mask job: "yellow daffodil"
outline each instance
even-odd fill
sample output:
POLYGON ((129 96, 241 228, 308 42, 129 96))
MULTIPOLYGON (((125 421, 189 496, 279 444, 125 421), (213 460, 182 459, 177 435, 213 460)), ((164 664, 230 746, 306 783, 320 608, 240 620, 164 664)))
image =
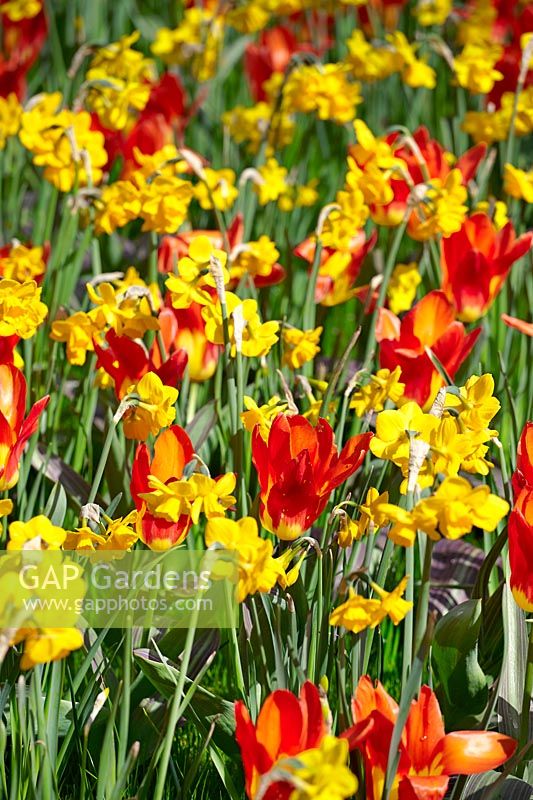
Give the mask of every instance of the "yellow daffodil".
POLYGON ((467 44, 459 55, 454 58, 454 69, 458 84, 473 93, 488 94, 493 87, 495 82, 502 80, 504 76, 500 71, 495 69, 494 65, 500 60, 503 50, 502 46, 495 44, 480 43, 478 44, 467 44))
POLYGON ((23 109, 14 93, 10 93, 7 97, 0 97, 0 151, 4 149, 8 138, 16 135, 19 130, 23 109))
POLYGON ((7 546, 7 550, 19 550, 23 549, 24 545, 33 540, 38 544, 38 549, 59 550, 65 541, 66 533, 64 529, 58 526, 52 524, 50 520, 44 515, 39 515, 25 522, 21 521, 12 522, 9 526, 9 540, 7 546))
POLYGON ((0 279, 0 337, 18 336, 23 339, 28 339, 34 336, 38 328, 44 320, 48 311, 47 306, 40 300, 42 289, 32 280, 21 283, 14 280, 0 279))
POLYGON ((370 530, 375 530, 388 523, 388 519, 380 509, 381 504, 388 503, 389 493, 386 491, 380 495, 376 488, 371 487, 368 491, 366 497, 365 502, 358 506, 359 516, 357 520, 352 519, 348 517, 341 518, 341 523, 338 538, 339 545, 344 548, 351 546, 353 542, 359 540, 370 530))
MULTIPOLYGON (((235 340, 235 328, 233 314, 238 307, 241 312, 244 325, 242 336, 242 354, 247 357, 258 357, 266 355, 278 340, 279 323, 275 321, 261 322, 257 309, 257 302, 252 299, 240 300, 234 293, 226 292, 226 305, 228 316, 228 330, 232 356, 236 356, 237 344, 235 340)), ((224 331, 222 311, 220 300, 203 307, 202 314, 206 324, 205 332, 208 340, 215 344, 224 345, 224 331)))
POLYGON ((24 642, 24 650, 20 664, 21 668, 25 670, 37 665, 59 660, 66 657, 73 651, 83 646, 83 635, 79 629, 72 627, 65 628, 19 629, 12 643, 24 642))
POLYGON ((94 287, 90 282, 86 286, 89 298, 96 307, 88 314, 98 330, 103 330, 108 326, 112 327, 118 335, 127 336, 132 339, 141 338, 146 331, 159 329, 159 323, 157 319, 152 313, 151 304, 146 293, 126 292, 118 292, 111 283, 103 282, 94 287))
POLYGON ((238 195, 238 190, 235 185, 236 176, 234 171, 230 169, 215 170, 210 168, 204 168, 202 171, 202 177, 198 184, 194 187, 194 195, 203 209, 208 210, 215 208, 221 211, 227 211, 232 207, 238 195))
POLYGON ((148 372, 141 378, 137 384, 128 387, 128 394, 133 395, 138 398, 134 407, 129 409, 124 416, 123 421, 124 434, 127 438, 145 441, 150 434, 157 435, 162 428, 166 427, 172 423, 176 414, 175 404, 178 396, 178 390, 173 387, 164 385, 159 377, 154 372, 148 372))
POLYGON ((315 113, 320 120, 332 120, 340 124, 351 121, 355 116, 356 107, 362 100, 360 93, 360 86, 356 83, 351 83, 348 79, 349 68, 346 64, 338 63, 303 65, 292 70, 286 81, 283 95, 284 107, 292 111, 307 113, 315 113))
POLYGON ((353 632, 358 633, 368 628, 375 628, 388 616, 396 626, 402 621, 413 606, 412 602, 404 600, 402 596, 405 592, 408 580, 407 575, 392 592, 388 592, 371 582, 372 588, 380 599, 367 598, 357 594, 350 588, 348 600, 333 611, 329 619, 330 625, 343 627, 353 632))
POLYGON ((9 0, 0 4, 0 13, 4 14, 10 20, 16 23, 26 19, 31 19, 39 14, 43 5, 41 0, 9 0))
POLYGON ((394 314, 398 314, 402 312, 410 309, 415 299, 417 288, 421 282, 421 276, 416 261, 404 264, 397 264, 393 272, 387 288, 387 295, 389 307, 394 314))
POLYGON ((370 381, 355 392, 352 396, 350 407, 354 409, 357 416, 361 417, 365 414, 373 411, 378 412, 382 411, 387 400, 389 400, 397 405, 403 396, 405 385, 400 381, 401 371, 401 367, 397 367, 392 371, 385 368, 378 370, 376 374, 370 376, 370 381))
POLYGON ((295 787, 290 794, 291 800, 345 800, 356 793, 358 786, 358 781, 349 768, 349 747, 347 739, 337 738, 331 735, 325 735, 318 747, 302 751, 296 756, 290 759, 277 761, 276 767, 282 776, 287 773, 289 783, 295 787))
POLYGON ((285 413, 288 407, 286 403, 282 401, 278 395, 273 396, 267 403, 260 406, 250 397, 245 395, 243 399, 246 410, 240 414, 245 430, 252 432, 256 426, 259 426, 259 430, 264 441, 267 441, 271 425, 274 418, 280 413, 285 413))
POLYGON ((284 326, 282 330, 282 339, 284 347, 283 360, 283 364, 294 370, 298 369, 304 364, 312 360, 321 351, 318 343, 323 330, 321 326, 314 329, 304 331, 296 328, 284 326))
POLYGON ((81 365, 85 364, 87 352, 94 351, 93 337, 98 333, 99 329, 91 315, 80 311, 65 319, 57 319, 52 323, 50 337, 52 340, 60 342, 66 342, 66 352, 69 363, 76 365, 81 365))
POLYGON ((506 163, 504 167, 504 190, 509 196, 523 200, 527 203, 533 203, 533 170, 526 171, 516 168, 511 164, 506 163))
POLYGON ((245 517, 237 521, 218 516, 209 519, 205 530, 205 542, 208 547, 218 544, 236 553, 238 574, 237 597, 238 602, 242 602, 249 596, 259 592, 265 593, 270 591, 284 573, 281 563, 272 556, 273 546, 271 541, 263 539, 259 536, 257 522, 253 517, 245 517))

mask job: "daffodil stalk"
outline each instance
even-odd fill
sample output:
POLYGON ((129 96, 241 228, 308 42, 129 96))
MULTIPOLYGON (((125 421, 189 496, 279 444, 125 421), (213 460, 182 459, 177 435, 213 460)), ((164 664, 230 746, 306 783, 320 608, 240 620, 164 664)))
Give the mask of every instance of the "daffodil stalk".
POLYGON ((367 338, 367 342, 363 360, 363 365, 362 369, 367 369, 370 363, 376 339, 376 329, 379 313, 385 302, 387 290, 396 262, 397 255, 406 229, 408 216, 407 215, 398 227, 396 231, 390 247, 384 270, 377 300, 371 319, 367 338))
POLYGON ((527 43, 522 54, 520 70, 514 99, 506 150, 505 161, 504 163, 513 164, 516 116, 517 117, 520 95, 522 93, 529 68, 529 64, 533 55, 533 36, 527 43))
POLYGON ((116 427, 128 409, 137 405, 138 400, 131 395, 127 395, 120 403, 113 417, 105 438, 96 472, 87 500, 87 504, 93 503, 96 497, 103 475, 111 447, 115 430, 116 427))

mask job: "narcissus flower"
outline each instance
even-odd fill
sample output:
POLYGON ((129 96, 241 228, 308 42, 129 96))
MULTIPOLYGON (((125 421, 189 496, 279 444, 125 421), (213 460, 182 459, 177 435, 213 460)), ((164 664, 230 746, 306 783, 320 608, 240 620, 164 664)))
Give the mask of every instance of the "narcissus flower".
POLYGON ((237 285, 244 276, 249 275, 257 287, 269 286, 280 282, 285 277, 285 269, 277 262, 280 254, 273 241, 266 236, 261 236, 258 240, 241 244, 231 255, 230 272, 230 280, 231 286, 237 285))
POLYGON ((185 431, 180 426, 172 426, 160 434, 154 445, 154 455, 151 459, 147 444, 140 444, 136 450, 132 469, 131 492, 138 513, 136 527, 142 541, 154 550, 165 550, 181 543, 187 534, 191 523, 190 514, 182 514, 175 523, 149 511, 141 495, 150 491, 149 479, 152 475, 164 484, 181 479, 185 467, 192 459, 194 455, 193 445, 185 431))
POLYGON ((86 111, 72 111, 64 109, 55 113, 43 105, 47 102, 46 98, 22 114, 19 136, 22 143, 33 155, 33 164, 45 167, 43 176, 62 192, 70 192, 74 186, 98 185, 103 175, 103 168, 107 162, 107 154, 104 147, 104 138, 102 133, 91 129, 91 115, 86 111))
POLYGON ((389 307, 394 314, 398 314, 402 312, 410 309, 416 296, 416 290, 422 279, 416 261, 404 264, 397 264, 393 272, 387 288, 387 297, 389 307))
POLYGON ((0 96, 0 152, 4 149, 8 138, 16 135, 19 129, 23 109, 14 93, 10 93, 6 98, 0 96))
POLYGON ((341 523, 338 538, 339 545, 342 547, 348 547, 352 545, 354 541, 360 540, 368 531, 373 532, 388 522, 388 518, 380 509, 381 504, 388 503, 389 495, 387 491, 383 492, 381 496, 376 488, 372 487, 367 490, 366 498, 364 502, 358 505, 358 509, 359 515, 357 519, 351 519, 344 515, 341 519, 341 523))
MULTIPOLYGON (((280 759, 293 757, 318 747, 330 730, 326 722, 319 691, 312 683, 306 682, 302 687, 299 698, 287 690, 276 690, 267 697, 254 724, 247 709, 242 701, 235 702, 236 736, 241 752, 245 775, 246 792, 249 800, 255 800, 259 795, 265 775, 273 769, 280 759)), ((281 794, 281 798, 288 798, 293 787, 289 786, 289 793, 281 794)), ((288 788, 272 785, 269 791, 288 788)), ((277 795, 271 793, 271 800, 277 795)))
POLYGON ((66 531, 62 528, 52 524, 50 520, 44 515, 39 515, 25 522, 21 521, 12 522, 9 526, 9 540, 7 546, 7 550, 23 550, 26 543, 34 540, 39 542, 39 549, 56 550, 60 550, 65 541, 66 531))
POLYGON ((157 330, 159 326, 156 318, 152 313, 149 291, 123 290, 117 290, 111 283, 104 282, 94 286, 88 282, 86 286, 88 295, 91 301, 96 307, 88 313, 98 330, 103 330, 110 326, 119 335, 127 336, 132 339, 141 338, 147 330, 157 330))
POLYGON ((222 16, 214 13, 210 8, 193 7, 186 8, 180 25, 176 29, 162 28, 157 31, 155 40, 152 45, 152 52, 168 64, 176 64, 188 66, 196 79, 201 82, 208 80, 215 74, 224 33, 224 20, 222 16))
POLYGON ((34 247, 30 244, 25 244, 15 241, 10 245, 0 248, 0 276, 6 279, 15 280, 21 283, 27 281, 34 280, 39 283, 46 270, 46 266, 50 249, 49 245, 34 247))
POLYGON ((405 386, 400 379, 401 370, 398 366, 392 371, 386 368, 378 370, 375 374, 370 375, 370 379, 368 383, 360 387, 352 396, 350 407, 354 409, 357 416, 361 417, 365 414, 373 411, 378 412, 383 410, 385 403, 389 400, 395 404, 398 404, 404 394, 405 386))
POLYGON ((42 8, 42 4, 41 0, 8 0, 0 4, 0 13, 5 15, 13 22, 20 22, 21 20, 33 18, 39 14, 42 8))
POLYGON ((240 414, 245 430, 252 432, 257 425, 264 440, 267 441, 269 432, 273 421, 279 414, 287 411, 287 403, 283 402, 279 396, 275 395, 265 404, 258 406, 253 398, 245 395, 243 399, 244 405, 246 410, 240 414))
POLYGON ((69 363, 76 365, 85 365, 87 353, 94 350, 94 337, 99 333, 99 328, 95 322, 94 317, 82 311, 78 311, 65 319, 57 319, 52 322, 50 337, 53 341, 66 342, 66 352, 69 363))
POLYGON ((15 280, 0 279, 0 337, 9 337, 15 335, 24 339, 28 339, 34 336, 38 327, 43 323, 48 311, 47 307, 40 299, 42 289, 32 280, 21 283, 15 280))
POLYGON ((401 76, 403 81, 408 85, 414 88, 423 87, 430 89, 434 88, 436 84, 436 72, 423 60, 419 59, 415 55, 418 45, 410 43, 403 32, 397 31, 387 36, 387 40, 392 46, 401 60, 401 76))
POLYGON ((305 113, 315 113, 320 120, 332 120, 340 124, 348 122, 354 118, 356 106, 362 101, 359 83, 350 83, 347 77, 350 69, 343 63, 329 63, 325 64, 303 65, 296 68, 291 71, 285 83, 283 94, 283 103, 285 108, 305 113))
POLYGON ((171 275, 167 278, 166 287, 170 294, 172 306, 177 309, 185 309, 190 307, 193 302, 202 305, 210 304, 212 299, 208 288, 215 288, 215 282, 209 268, 212 259, 216 259, 225 283, 229 282, 229 274, 225 268, 227 255, 224 251, 214 246, 210 238, 205 235, 199 235, 189 242, 188 255, 181 257, 177 263, 177 275, 171 275))
POLYGON ((417 530, 421 530, 432 539, 436 540, 442 537, 450 539, 458 539, 470 532, 475 525, 486 531, 493 531, 509 511, 509 504, 501 498, 491 493, 486 485, 478 485, 474 489, 466 479, 459 477, 450 477, 445 479, 434 494, 419 501, 411 512, 390 504, 381 504, 380 509, 393 523, 388 536, 397 544, 403 546, 411 546, 415 540, 417 530))
POLYGON ((19 464, 25 445, 29 439, 37 430, 40 416, 49 402, 49 396, 45 396, 34 404, 26 418, 24 418, 26 405, 27 389, 26 383, 23 373, 12 364, 1 364, 0 369, 0 491, 5 491, 16 484, 19 474, 19 464))
MULTIPOLYGON (((418 700, 412 702, 400 743, 400 756, 397 771, 390 791, 400 800, 437 800, 444 798, 451 775, 481 773, 499 766, 512 756, 516 748, 515 740, 498 732, 476 731, 455 731, 446 735, 440 708, 434 692, 427 686, 422 686, 418 700)), ((398 715, 398 706, 378 681, 376 687, 367 675, 360 679, 352 703, 354 726, 342 735, 349 740, 350 748, 359 750, 363 756, 368 800, 381 800, 392 734, 398 715)))
POLYGON ((321 351, 318 343, 323 330, 321 326, 315 329, 305 331, 292 327, 284 326, 282 330, 282 339, 284 347, 283 360, 283 364, 294 370, 298 369, 304 364, 312 360, 321 351))
POLYGON ((368 449, 372 434, 368 433, 352 437, 339 454, 336 448, 332 429, 326 420, 320 418, 315 428, 302 415, 279 414, 272 424, 267 442, 263 440, 259 426, 255 427, 252 437, 252 460, 258 472, 261 494, 260 512, 263 525, 283 539, 294 540, 310 527, 326 507, 331 492, 356 471, 361 464, 368 449))
POLYGON ((526 171, 516 168, 511 164, 505 164, 504 169, 504 190, 509 196, 524 200, 527 203, 533 203, 533 170, 526 171))
POLYGON ((454 58, 454 69, 458 84, 473 93, 486 94, 490 92, 495 82, 501 80, 504 76, 495 66, 500 59, 504 49, 499 45, 484 42, 477 44, 471 43, 467 44, 459 55, 454 58))
POLYGON ((530 251, 533 241, 533 232, 528 232, 517 238, 511 221, 498 232, 487 214, 476 213, 465 220, 459 231, 441 241, 442 289, 451 303, 455 306, 459 319, 469 322, 474 321, 486 313, 501 289, 513 263, 530 251))
POLYGON ((273 787, 267 774, 263 784, 269 787, 263 797, 268 797, 290 800, 327 800, 345 800, 354 795, 358 787, 357 779, 350 770, 347 764, 349 756, 349 747, 346 741, 327 734, 317 748, 307 750, 293 757, 281 759, 277 762, 273 787))
POLYGON ((256 520, 249 516, 236 521, 223 517, 210 517, 208 521, 205 533, 205 541, 208 548, 217 543, 226 549, 236 553, 238 575, 237 598, 238 602, 242 602, 249 596, 259 592, 265 593, 270 591, 284 575, 284 569, 279 559, 272 558, 273 546, 271 541, 263 539, 259 536, 256 520))
POLYGON ((380 599, 367 598, 357 594, 350 588, 348 600, 336 608, 331 614, 329 620, 330 625, 343 627, 353 632, 358 633, 368 628, 375 628, 388 616, 395 625, 399 624, 411 610, 413 603, 403 599, 409 577, 405 577, 392 592, 387 592, 372 582, 371 587, 380 599))
POLYGON ((380 365, 393 371, 399 365, 401 369, 401 380, 405 385, 405 397, 416 400, 423 408, 430 405, 438 390, 443 384, 443 380, 430 358, 428 351, 434 354, 452 378, 472 349, 481 331, 480 327, 467 334, 463 325, 455 319, 454 307, 442 291, 432 291, 423 298, 400 320, 389 311, 382 311, 377 337, 380 347, 380 365), (384 320, 388 323, 385 329, 384 320))
MULTIPOLYGON (((258 357, 266 355, 278 340, 279 323, 275 320, 262 323, 258 311, 257 301, 250 299, 242 301, 234 293, 226 292, 226 305, 228 317, 228 331, 231 348, 231 353, 234 357, 237 352, 237 344, 235 333, 234 312, 240 308, 244 325, 242 332, 241 353, 247 357, 258 357)), ((216 345, 224 345, 224 330, 222 304, 218 301, 205 306, 201 311, 206 324, 205 330, 207 339, 216 345)))
POLYGON ((123 427, 126 438, 145 441, 150 434, 157 435, 161 429, 170 425, 174 420, 176 413, 175 405, 178 395, 178 390, 173 387, 164 385, 161 379, 154 372, 148 372, 141 378, 137 384, 130 386, 127 393, 137 398, 135 405, 127 410, 123 418, 123 427))
POLYGON ((74 651, 83 646, 83 635, 79 629, 72 627, 64 628, 46 628, 20 629, 15 636, 13 642, 14 644, 24 641, 24 651, 20 663, 21 669, 26 670, 40 664, 46 664, 64 658, 74 651))
POLYGON ((228 211, 233 205, 238 195, 238 190, 235 185, 236 176, 234 171, 230 169, 215 170, 210 168, 202 168, 201 179, 194 188, 194 195, 203 209, 208 210, 215 208, 221 211, 228 211))
POLYGON ((73 531, 67 531, 63 549, 68 550, 93 551, 128 551, 138 541, 139 535, 133 527, 137 519, 137 511, 132 511, 126 516, 114 520, 104 515, 96 532, 88 526, 77 528, 73 531))

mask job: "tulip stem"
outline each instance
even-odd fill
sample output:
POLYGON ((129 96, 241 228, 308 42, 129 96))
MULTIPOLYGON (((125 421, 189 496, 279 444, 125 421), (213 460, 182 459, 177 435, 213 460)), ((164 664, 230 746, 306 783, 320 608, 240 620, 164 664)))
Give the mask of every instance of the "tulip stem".
POLYGON ((533 623, 531 623, 527 659, 523 698, 520 721, 520 729, 518 749, 524 748, 529 740, 529 736, 531 709, 531 702, 533 695, 533 623))

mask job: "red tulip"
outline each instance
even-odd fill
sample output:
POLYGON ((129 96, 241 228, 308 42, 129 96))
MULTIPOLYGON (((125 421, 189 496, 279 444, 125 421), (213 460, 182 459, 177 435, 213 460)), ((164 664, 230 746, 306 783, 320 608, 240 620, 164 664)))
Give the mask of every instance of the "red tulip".
POLYGON ((247 46, 245 53, 244 66, 252 94, 256 101, 262 101, 266 99, 266 94, 263 88, 264 82, 268 80, 274 72, 279 73, 284 73, 293 54, 301 50, 310 50, 309 46, 299 44, 291 31, 286 26, 278 26, 263 30, 256 44, 252 43, 247 46))
POLYGON ((533 336, 533 322, 528 322, 515 317, 513 317, 507 314, 503 313, 501 316, 502 321, 509 327, 513 328, 524 334, 529 336, 533 336))
MULTIPOLYGON (((248 710, 241 701, 235 703, 236 738, 240 748, 244 767, 247 797, 252 800, 256 797, 261 777, 270 771, 280 758, 295 756, 306 750, 318 747, 328 731, 323 712, 318 689, 311 682, 305 682, 298 698, 288 690, 277 690, 270 694, 261 709, 255 724, 251 720, 248 710)), ((271 783, 265 798, 272 800, 287 800, 295 788, 283 782, 271 783)))
POLYGON ((259 428, 255 427, 252 436, 252 460, 258 472, 260 487, 260 512, 263 525, 282 539, 293 540, 307 530, 325 509, 331 492, 342 483, 358 469, 367 453, 372 433, 351 437, 339 454, 335 445, 333 431, 326 420, 320 418, 315 428, 304 416, 279 414, 272 423, 267 443, 263 440, 259 428))
POLYGON ((522 432, 517 450, 517 466, 512 478, 512 482, 515 499, 514 507, 509 517, 508 528, 509 556, 511 573, 510 578, 511 590, 518 605, 528 612, 533 612, 533 422, 527 422, 522 432))
POLYGON ((183 377, 187 364, 187 352, 183 349, 176 348, 162 364, 159 349, 152 345, 150 354, 142 343, 133 340, 126 336, 120 336, 111 328, 106 334, 105 339, 107 346, 103 347, 94 339, 94 348, 98 357, 96 367, 101 368, 113 379, 115 392, 118 399, 122 399, 131 385, 136 383, 148 372, 156 373, 165 385, 176 387, 179 382, 183 377))
POLYGON ((19 475, 19 464, 25 445, 30 437, 36 432, 41 414, 49 402, 49 396, 45 396, 34 404, 26 418, 24 418, 26 405, 27 389, 26 383, 23 373, 12 364, 0 364, 0 491, 4 491, 14 486, 17 482, 19 475))
POLYGON ((20 100, 26 94, 26 75, 38 56, 47 37, 48 27, 46 16, 43 9, 36 16, 15 22, 9 19, 7 15, 0 14, 0 35, 1 39, 0 66, 0 96, 5 97, 14 92, 20 100))
MULTIPOLYGON (((207 340, 205 333, 205 322, 201 313, 201 305, 193 303, 186 309, 176 309, 167 304, 160 310, 159 319, 163 341, 166 351, 171 357, 177 352, 185 353, 188 357, 187 364, 189 378, 193 381, 206 381, 214 375, 222 347, 207 340)), ((156 368, 161 362, 159 346, 156 339, 153 350, 153 361, 156 368)))
POLYGON ((517 238, 511 221, 498 231, 489 217, 483 213, 476 213, 465 220, 460 230, 448 237, 442 239, 441 246, 442 289, 450 301, 456 306, 458 318, 468 322, 476 320, 487 312, 503 285, 513 263, 525 255, 532 246, 533 232, 526 233, 517 238))
POLYGON ((472 349, 481 331, 479 328, 467 334, 462 323, 455 320, 455 310, 442 291, 432 291, 424 297, 400 320, 391 311, 382 309, 376 333, 376 338, 380 345, 380 365, 393 370, 396 366, 401 366, 401 379, 405 386, 405 396, 417 402, 421 407, 428 407, 444 381, 428 355, 428 349, 432 352, 452 378, 472 349))
POLYGON ((147 510, 146 505, 140 495, 151 491, 148 479, 151 474, 164 483, 181 479, 186 464, 193 458, 194 448, 187 434, 181 427, 174 425, 162 432, 158 437, 154 446, 154 455, 152 460, 147 446, 144 442, 137 447, 132 468, 131 491, 136 508, 140 513, 138 521, 138 531, 144 543, 155 550, 165 550, 181 543, 187 535, 191 522, 190 516, 183 513, 175 523, 154 515, 147 510))
MULTIPOLYGON (((412 702, 400 744, 400 758, 391 793, 397 792, 398 800, 441 800, 445 795, 451 775, 481 773, 498 767, 513 755, 517 744, 512 738, 495 732, 479 731, 459 731, 446 734, 440 708, 434 692, 427 686, 422 686, 418 700, 412 702)), ((398 715, 398 707, 379 682, 375 688, 369 677, 365 676, 359 682, 352 704, 355 725, 343 735, 350 742, 350 748, 360 750, 363 756, 368 800, 377 800, 381 798, 393 727, 398 715)))

